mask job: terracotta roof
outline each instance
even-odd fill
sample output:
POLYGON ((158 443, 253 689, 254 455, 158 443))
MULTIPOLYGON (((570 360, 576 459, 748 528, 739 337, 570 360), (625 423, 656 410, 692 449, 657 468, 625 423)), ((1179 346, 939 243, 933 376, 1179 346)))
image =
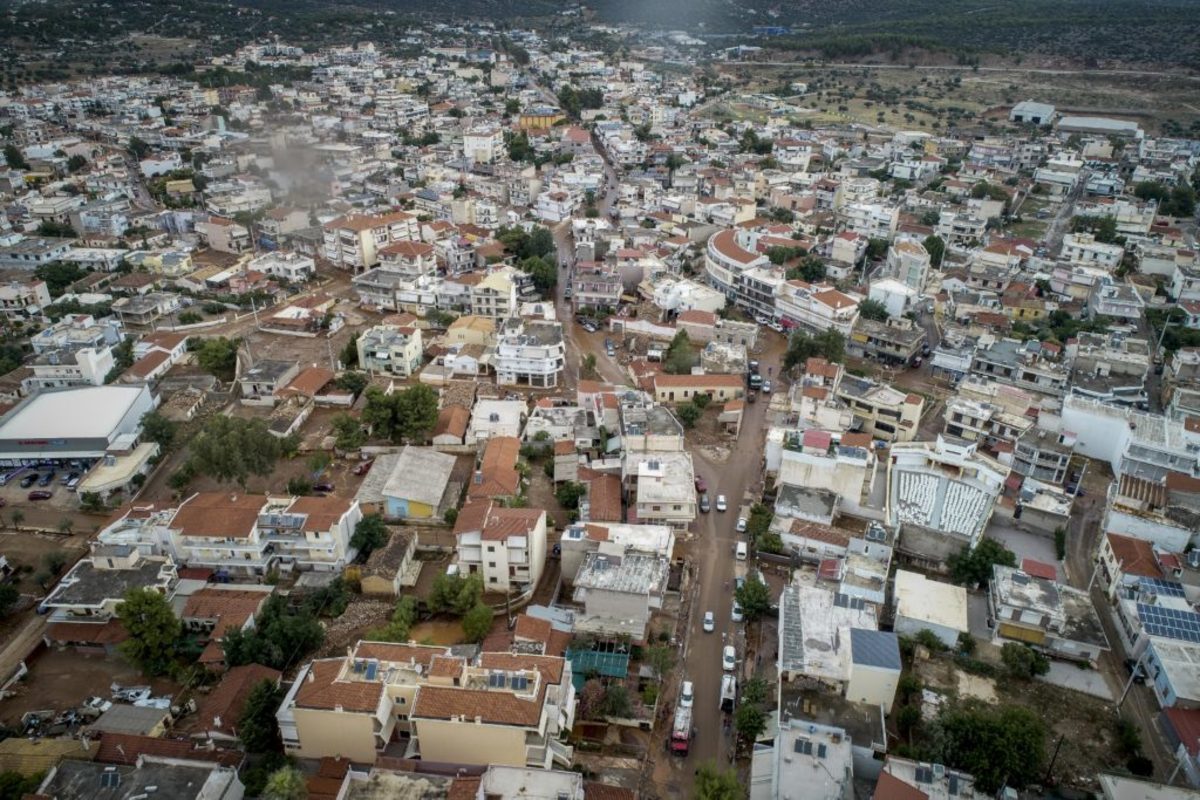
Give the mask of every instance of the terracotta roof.
POLYGON ((674 388, 703 388, 716 387, 741 388, 744 384, 743 378, 737 375, 719 374, 693 375, 679 375, 664 373, 657 373, 653 378, 655 386, 669 389, 674 388))
POLYGON ((302 370, 287 386, 282 389, 282 393, 296 393, 311 397, 316 395, 319 390, 336 378, 334 373, 328 369, 313 366, 302 370))
POLYGON ((79 622, 50 622, 46 628, 46 636, 49 640, 64 643, 84 643, 100 645, 115 644, 128 640, 129 635, 119 620, 113 619, 103 624, 79 622))
POLYGON ((351 500, 330 495, 325 497, 309 496, 296 497, 286 511, 291 514, 302 514, 307 516, 302 528, 306 532, 328 532, 337 524, 350 509, 352 505, 351 500))
POLYGON ((325 224, 325 229, 330 230, 347 229, 360 232, 369 230, 396 222, 411 219, 414 215, 401 211, 385 214, 365 216, 352 214, 340 217, 325 224))
POLYGON ((354 651, 354 658, 373 659, 381 661, 395 663, 415 663, 428 667, 434 658, 447 652, 445 647, 404 643, 372 642, 360 642, 354 651))
POLYGON ((748 251, 737 244, 735 232, 731 230, 722 230, 713 235, 709 241, 716 251, 730 260, 743 264, 751 264, 763 257, 759 254, 748 251))
POLYGON ((533 699, 522 699, 508 692, 454 688, 426 685, 419 688, 409 716, 413 719, 449 719, 460 716, 471 722, 478 718, 485 723, 533 727, 538 724, 542 711, 541 695, 533 699))
POLYGON ((1194 478, 1181 472, 1171 472, 1166 475, 1165 484, 1168 492, 1196 493, 1200 493, 1200 478, 1194 478))
POLYGON ((180 530, 183 536, 213 538, 245 538, 249 536, 266 501, 266 497, 262 495, 232 495, 221 492, 197 493, 182 504, 171 522, 171 527, 180 530))
POLYGON ((401 241, 388 245, 378 251, 379 256, 394 255, 406 258, 415 258, 432 255, 434 252, 434 247, 423 242, 405 241, 401 241))
POLYGON ((1153 546, 1149 541, 1112 533, 1107 533, 1107 540, 1114 557, 1120 565, 1121 572, 1131 576, 1157 578, 1164 577, 1155 555, 1153 546))
POLYGON ((144 379, 171 357, 170 354, 163 350, 156 349, 151 351, 146 355, 139 359, 126 370, 124 374, 144 379))
POLYGON ((862 433, 845 433, 841 435, 840 445, 847 447, 853 447, 868 448, 871 446, 872 438, 870 434, 862 433))
POLYGON ((797 519, 792 522, 790 530, 791 534, 800 537, 806 538, 840 547, 847 547, 850 539, 848 534, 838 529, 822 524, 797 519))
POLYGON ((430 663, 428 674, 431 677, 435 677, 452 678, 460 675, 466 663, 464 658, 458 656, 440 655, 434 657, 430 663))
POLYGON ((545 643, 548 639, 552 630, 550 621, 522 613, 518 615, 514 629, 514 638, 545 643))
POLYGON ((907 783, 888 772, 884 771, 880 775, 874 791, 874 800, 928 800, 928 794, 907 783))
POLYGON ((231 734, 236 731, 245 703, 256 686, 264 680, 277 684, 283 675, 277 670, 256 664, 231 667, 214 690, 202 702, 198 711, 198 718, 204 731, 220 731, 231 734))
POLYGON ((325 757, 320 762, 318 773, 307 778, 306 783, 308 800, 336 800, 340 793, 351 762, 345 759, 325 757))
POLYGON ((502 541, 514 536, 528 535, 545 516, 545 511, 541 509, 521 508, 497 508, 493 507, 487 517, 482 533, 482 539, 489 541, 502 541))
POLYGON ((238 767, 244 758, 243 752, 227 749, 211 749, 195 746, 189 741, 110 732, 104 731, 101 735, 95 758, 98 762, 122 765, 136 765, 140 756, 144 755, 183 759, 215 763, 229 767, 238 767))
POLYGON ((462 406, 456 404, 447 406, 439 412, 437 422, 432 434, 435 437, 445 435, 450 435, 460 439, 464 437, 469 425, 470 411, 462 406))
POLYGON ((466 776, 462 777, 455 777, 448 788, 446 796, 446 800, 477 800, 482 779, 480 776, 466 776))
POLYGON ((383 693, 383 684, 379 682, 353 681, 337 681, 346 659, 338 658, 313 661, 302 679, 302 684, 295 696, 296 707, 331 710, 339 708, 349 712, 373 713, 378 707, 383 693))
POLYGON ((589 482, 589 517, 592 521, 601 522, 620 522, 622 518, 622 503, 620 478, 615 475, 600 475, 589 482))
POLYGON ((1054 565, 1038 561, 1031 558, 1024 558, 1021 563, 1021 570, 1030 576, 1050 581, 1057 581, 1057 571, 1054 565))
POLYGON ((575 442, 570 440, 555 441, 553 451, 555 455, 571 455, 577 453, 577 448, 575 442))
POLYGON ((852 298, 836 289, 831 289, 833 288, 822 291, 813 292, 812 299, 825 305, 835 310, 839 310, 846 307, 856 305, 856 301, 852 298))
POLYGON ((478 482, 473 478, 468 490, 468 497, 493 497, 512 496, 518 494, 520 487, 520 474, 515 470, 520 451, 520 442, 516 437, 496 436, 489 439, 485 447, 481 462, 478 482))
POLYGON ((1184 743, 1189 753, 1194 757, 1200 755, 1200 710, 1173 707, 1164 709, 1164 713, 1180 742, 1184 743))
POLYGON ((493 503, 490 498, 469 498, 459 510, 455 523, 454 532, 456 536, 467 532, 482 531, 493 503))
POLYGON ((636 800, 637 795, 632 789, 594 781, 586 781, 584 785, 584 800, 636 800))
POLYGON ((690 309, 679 314, 676 320, 678 324, 682 323, 687 324, 715 326, 718 318, 715 313, 700 310, 690 309))

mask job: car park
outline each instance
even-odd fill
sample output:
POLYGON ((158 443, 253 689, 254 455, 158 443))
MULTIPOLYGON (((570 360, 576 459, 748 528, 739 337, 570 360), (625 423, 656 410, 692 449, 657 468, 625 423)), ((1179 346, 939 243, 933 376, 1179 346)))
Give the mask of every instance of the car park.
POLYGON ((688 708, 692 706, 694 701, 694 690, 692 681, 684 681, 682 684, 679 703, 680 707, 688 708))
POLYGON ((716 510, 719 512, 723 512, 727 510, 727 504, 725 495, 721 494, 718 494, 716 500, 716 510))
POLYGON ((715 630, 715 619, 712 611, 708 611, 704 614, 702 626, 704 631, 710 633, 715 630))
POLYGON ((731 645, 727 645, 723 648, 722 655, 722 671, 731 672, 735 670, 737 661, 735 648, 731 645))

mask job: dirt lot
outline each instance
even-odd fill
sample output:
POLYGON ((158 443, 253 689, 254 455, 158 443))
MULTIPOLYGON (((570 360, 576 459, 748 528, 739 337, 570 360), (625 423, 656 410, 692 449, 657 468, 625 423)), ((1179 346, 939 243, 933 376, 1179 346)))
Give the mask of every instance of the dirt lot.
POLYGON ((178 685, 166 679, 146 680, 138 670, 119 657, 80 654, 72 650, 44 650, 28 663, 30 673, 9 690, 14 694, 0 703, 0 724, 14 724, 25 712, 46 709, 61 711, 73 707, 89 696, 109 697, 111 683, 116 682, 125 685, 151 685, 156 695, 175 695, 181 690, 178 685))
POLYGON ((1059 783, 1077 788, 1095 789, 1096 764, 1117 764, 1123 761, 1117 751, 1114 727, 1116 716, 1110 704, 1092 696, 1037 681, 1022 681, 1001 677, 994 681, 966 673, 956 667, 947 659, 940 658, 918 664, 917 671, 929 687, 960 698, 969 695, 1027 708, 1037 714, 1046 725, 1047 763, 1061 739, 1061 749, 1054 764, 1053 777, 1059 783))
POLYGON ((45 568, 44 560, 53 553, 61 553, 65 558, 64 572, 86 552, 90 532, 70 535, 42 534, 15 531, 7 529, 0 533, 0 550, 15 568, 24 568, 16 584, 22 593, 41 595, 43 591, 34 580, 35 575, 45 568))

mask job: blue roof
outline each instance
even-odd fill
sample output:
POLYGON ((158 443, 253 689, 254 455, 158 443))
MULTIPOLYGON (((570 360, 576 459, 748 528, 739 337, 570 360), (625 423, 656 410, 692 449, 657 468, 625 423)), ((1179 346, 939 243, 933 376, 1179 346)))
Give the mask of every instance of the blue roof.
POLYGON ((1139 618, 1146 633, 1150 635, 1200 644, 1200 614, 1192 611, 1138 603, 1136 607, 1139 618))
POLYGON ((1185 598, 1185 593, 1182 584, 1178 582, 1146 577, 1142 577, 1139 581, 1139 588, 1143 591, 1153 592, 1159 595, 1166 597, 1185 598))
POLYGON ((850 632, 851 638, 851 651, 852 663, 884 669, 900 671, 902 667, 898 639, 895 633, 852 628, 850 632))

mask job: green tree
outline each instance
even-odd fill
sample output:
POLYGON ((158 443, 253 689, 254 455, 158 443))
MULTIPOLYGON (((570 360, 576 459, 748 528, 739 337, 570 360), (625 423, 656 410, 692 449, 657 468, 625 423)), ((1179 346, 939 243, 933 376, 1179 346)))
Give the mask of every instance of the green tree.
POLYGON ((565 509, 577 509, 582 498, 586 493, 586 487, 581 483, 570 481, 565 482, 556 489, 555 494, 558 503, 565 509))
POLYGON ((766 728, 767 719, 765 713, 759 705, 743 702, 737 708, 734 718, 734 724, 741 741, 745 743, 753 743, 766 728))
POLYGON ((201 341, 195 352, 197 362, 201 368, 223 381, 232 381, 235 375, 239 341, 222 337, 217 337, 201 341))
POLYGON ((786 276, 788 280, 799 280, 809 283, 818 283, 824 280, 827 274, 827 269, 824 263, 818 257, 808 256, 801 260, 799 264, 787 271, 786 276))
POLYGON ((441 572, 434 581, 427 602, 429 609, 434 613, 449 612, 461 617, 481 602, 483 591, 482 578, 478 575, 449 575, 441 572))
POLYGON ((262 800, 307 800, 308 794, 306 777, 297 769, 290 766, 284 766, 272 773, 267 780, 261 795, 262 800))
POLYGON ((923 246, 930 256, 930 262, 933 267, 940 267, 943 261, 945 252, 945 243, 942 238, 934 234, 929 234, 923 241, 923 246))
POLYGON ((868 298, 862 301, 859 305, 859 313, 863 318, 879 321, 885 321, 890 317, 886 307, 882 302, 868 298))
POLYGON ((136 159, 140 161, 146 157, 150 151, 150 147, 148 143, 136 136, 132 136, 128 143, 128 149, 136 159))
POLYGON ((926 738, 931 744, 928 759, 973 774, 977 790, 991 794, 1005 785, 1019 789, 1042 778, 1045 756, 1045 726, 1033 711, 1023 707, 1007 705, 995 707, 973 700, 944 710, 930 725, 926 738))
POLYGON ((280 737, 275 715, 283 699, 283 693, 274 681, 264 678, 254 686, 247 698, 238 720, 237 735, 248 753, 263 753, 277 751, 281 745, 280 737))
POLYGON ((885 256, 890 245, 889 239, 873 237, 868 240, 866 254, 867 260, 879 260, 885 256))
POLYGON ((715 762, 702 763, 696 773, 694 786, 695 800, 740 800, 743 796, 743 791, 736 772, 732 769, 720 770, 715 762))
POLYGON ((674 336, 663 359, 663 368, 665 372, 672 374, 690 374, 691 370, 695 363, 694 347, 690 344, 690 339, 686 331, 681 329, 674 336))
POLYGON ((324 639, 324 629, 310 608, 300 613, 290 613, 285 597, 273 594, 267 601, 254 628, 248 630, 234 629, 228 630, 221 641, 226 661, 230 667, 253 663, 284 670, 321 645, 324 639))
POLYGON ((419 384, 389 395, 377 386, 368 387, 365 393, 366 401, 362 415, 363 422, 369 426, 376 437, 393 441, 424 442, 436 424, 438 413, 438 400, 436 392, 427 385, 419 384))
POLYGON ((791 334, 784 364, 786 369, 805 363, 809 357, 822 357, 832 363, 839 363, 845 358, 845 337, 833 328, 815 335, 797 330, 791 334))
POLYGON ((358 332, 353 332, 350 337, 347 343, 339 353, 339 357, 344 369, 349 370, 357 368, 359 364, 358 357, 357 341, 359 336, 358 332))
POLYGON ((366 441, 366 434, 360 421, 351 415, 343 412, 335 416, 331 422, 331 428, 335 437, 335 448, 344 451, 355 450, 361 447, 366 441))
POLYGON ((529 274, 538 290, 544 294, 550 292, 557 283, 557 270, 553 263, 540 256, 533 256, 520 262, 518 266, 521 271, 529 274))
POLYGON ((156 410, 145 413, 141 420, 143 436, 146 440, 157 444, 164 449, 169 447, 174 438, 176 429, 176 423, 168 419, 156 410))
POLYGON ((470 642, 475 643, 482 642, 491 629, 494 617, 492 609, 484 603, 480 602, 470 609, 462 618, 461 623, 465 638, 470 642))
POLYGON ((1007 642, 1002 646, 1001 658, 1009 674, 1016 678, 1031 679, 1036 676, 1046 674, 1050 668, 1049 660, 1044 656, 1025 644, 1014 642, 1007 642))
POLYGON ((0 584, 0 617, 8 616, 7 615, 20 598, 20 593, 14 585, 5 583, 7 584, 0 584))
POLYGON ((278 459, 284 455, 288 443, 270 432, 264 420, 216 415, 207 420, 203 428, 191 441, 189 466, 195 472, 206 475, 220 482, 236 482, 244 489, 250 476, 266 476, 272 472, 278 459))
MULTIPOLYGON (((73 284, 89 274, 75 264, 67 262, 52 262, 38 267, 35 271, 35 276, 47 283, 47 288, 52 297, 57 297, 63 294, 73 284)), ((73 231, 68 235, 74 236, 73 231)))
POLYGON ((28 163, 19 147, 12 143, 4 145, 3 150, 6 163, 10 168, 18 170, 27 170, 30 168, 28 163))
POLYGON ((113 347, 112 352, 114 360, 114 365, 105 377, 105 383, 110 384, 114 382, 134 363, 132 339, 126 338, 113 347))
POLYGON ((354 532, 350 540, 350 545, 358 550, 361 558, 365 559, 371 552, 385 545, 388 540, 389 533, 382 516, 378 514, 365 515, 356 525, 354 532))
POLYGON ((770 610, 771 600, 769 587, 755 574, 750 574, 735 591, 735 597, 747 620, 753 620, 761 618, 770 610))
POLYGON ((369 379, 367 375, 361 372, 355 371, 348 371, 339 376, 335 382, 338 388, 351 393, 356 397, 362 393, 370 383, 369 379))
POLYGON ((43 780, 43 772, 32 775, 25 775, 20 772, 9 770, 0 773, 0 800, 21 800, 28 795, 34 795, 43 780))
POLYGON ((661 681, 675 666, 676 661, 674 649, 662 643, 651 646, 645 650, 645 662, 652 668, 657 679, 661 681))
POLYGON ((410 596, 405 596, 399 600, 388 624, 382 628, 372 631, 369 638, 373 640, 404 643, 409 641, 411 630, 417 619, 417 602, 415 598, 410 596))
POLYGON ((167 598, 159 592, 152 589, 136 588, 126 593, 121 604, 117 608, 117 616, 130 638, 118 645, 121 653, 146 674, 152 676, 162 675, 168 672, 172 664, 175 645, 181 633, 181 623, 175 615, 167 598))
POLYGON ((98 492, 84 492, 80 497, 81 509, 86 512, 93 513, 104 510, 105 506, 103 497, 98 492))
POLYGON ((598 376, 597 367, 597 359, 595 353, 587 353, 584 357, 581 364, 581 376, 585 379, 594 379, 598 376))
POLYGON ((994 564, 1012 567, 1016 567, 1016 559, 1014 554, 998 541, 990 538, 983 538, 974 549, 963 548, 960 552, 951 555, 948 560, 951 576, 956 582, 968 586, 976 586, 985 584, 991 580, 994 564))
POLYGON ((702 415, 702 410, 694 403, 689 401, 677 405, 675 411, 682 424, 687 428, 693 428, 702 415))
POLYGON ((606 688, 602 708, 603 715, 607 717, 622 718, 629 718, 632 713, 632 705, 628 690, 623 683, 609 683, 606 688))

